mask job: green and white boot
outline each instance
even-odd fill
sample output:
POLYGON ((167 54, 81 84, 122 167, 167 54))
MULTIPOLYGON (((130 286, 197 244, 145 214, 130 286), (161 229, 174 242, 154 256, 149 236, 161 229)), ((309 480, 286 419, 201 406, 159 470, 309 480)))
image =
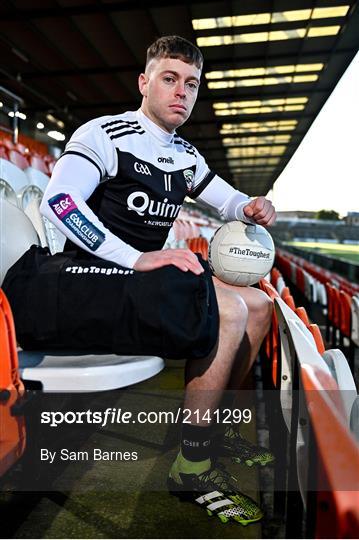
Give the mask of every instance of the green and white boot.
POLYGON ((244 463, 250 467, 254 464, 264 466, 275 461, 275 456, 266 448, 254 444, 244 438, 229 425, 226 429, 224 436, 218 446, 218 454, 221 456, 231 457, 234 462, 239 463, 244 463))
POLYGON ((236 480, 218 463, 212 467, 210 459, 199 462, 191 462, 185 459, 180 452, 172 466, 169 474, 168 485, 170 492, 183 500, 189 501, 197 504, 206 510, 209 516, 216 516, 224 523, 232 521, 245 525, 258 521, 263 517, 263 513, 254 500, 239 491, 236 485, 236 480))

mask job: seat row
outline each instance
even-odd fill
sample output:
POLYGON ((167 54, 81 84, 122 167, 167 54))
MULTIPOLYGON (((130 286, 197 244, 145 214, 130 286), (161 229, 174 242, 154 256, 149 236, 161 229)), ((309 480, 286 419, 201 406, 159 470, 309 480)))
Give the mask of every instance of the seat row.
POLYGON ((359 346, 359 286, 338 275, 316 266, 301 258, 280 250, 276 256, 276 263, 280 270, 272 269, 272 280, 280 290, 284 282, 283 276, 298 289, 309 302, 320 304, 326 317, 326 340, 334 346, 343 346, 348 345, 348 358, 353 371, 354 367, 355 348, 359 346))
POLYGON ((65 239, 64 235, 50 222, 46 218, 41 216, 39 208, 45 190, 49 180, 47 176, 39 170, 29 167, 23 171, 11 162, 0 158, 0 199, 3 199, 22 210, 30 219, 35 229, 40 240, 40 244, 44 247, 49 247, 52 254, 62 250, 65 239))
MULTIPOLYGON (((278 405, 276 410, 281 412, 282 422, 277 416, 271 425, 275 432, 273 439, 277 452, 275 483, 277 491, 277 510, 282 509, 286 517, 286 537, 290 538, 299 536, 321 538, 356 538, 359 533, 359 454, 358 450, 359 432, 359 403, 355 384, 343 353, 337 349, 330 349, 320 355, 313 337, 304 323, 287 305, 281 298, 277 297, 274 303, 279 326, 278 385, 277 389, 278 405)), ((273 401, 269 405, 273 409, 273 401)))
POLYGON ((19 143, 15 144, 9 138, 2 138, 0 141, 0 158, 7 160, 14 164, 22 170, 24 170, 28 167, 32 167, 40 171, 48 176, 50 176, 57 160, 52 156, 48 154, 41 154, 37 151, 31 150, 23 144, 19 143))
MULTIPOLYGON (((10 307, 4 293, 0 288, 0 476, 6 472, 21 456, 25 448, 25 423, 23 415, 13 416, 13 407, 24 395, 24 383, 36 383, 43 393, 87 393, 108 391, 137 383, 153 376, 164 368, 164 359, 153 356, 121 356, 114 354, 90 354, 79 351, 17 351, 14 323, 10 307)), ((2 220, 0 235, 1 254, 0 261, 0 287, 8 269, 31 245, 40 243, 37 233, 31 221, 23 210, 3 198, 0 198, 0 213, 2 220)))
MULTIPOLYGON (((262 366, 271 444, 276 457, 274 485, 274 511, 286 519, 286 537, 347 538, 357 538, 359 534, 359 455, 358 451, 359 431, 359 400, 355 383, 345 356, 339 349, 326 350, 318 325, 311 323, 305 309, 295 306, 294 299, 279 270, 274 267, 271 273, 273 280, 272 284, 266 279, 260 280, 259 286, 275 303, 271 328, 263 345, 262 366)), ((188 247, 195 252, 205 251, 204 238, 187 239, 188 247)))

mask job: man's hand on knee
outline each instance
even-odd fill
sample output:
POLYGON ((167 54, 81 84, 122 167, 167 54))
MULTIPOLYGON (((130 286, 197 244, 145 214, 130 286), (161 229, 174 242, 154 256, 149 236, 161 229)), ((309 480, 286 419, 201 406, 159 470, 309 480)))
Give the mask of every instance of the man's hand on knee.
POLYGON ((184 272, 190 271, 199 276, 204 270, 197 257, 190 249, 169 249, 167 250, 155 251, 144 253, 138 258, 134 266, 134 270, 141 271, 150 271, 164 266, 173 265, 175 266, 184 272))

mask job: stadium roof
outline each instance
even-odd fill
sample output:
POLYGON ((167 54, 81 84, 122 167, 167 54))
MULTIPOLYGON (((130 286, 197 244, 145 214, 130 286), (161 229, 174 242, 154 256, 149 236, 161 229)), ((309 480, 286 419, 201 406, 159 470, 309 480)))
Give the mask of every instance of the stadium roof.
POLYGON ((252 195, 266 194, 287 163, 358 49, 359 41, 359 2, 336 0, 270 0, 204 1, 131 0, 2 0, 0 8, 0 42, 1 46, 0 85, 24 98, 22 110, 35 123, 40 121, 69 136, 78 125, 94 117, 137 108, 140 102, 136 78, 143 68, 146 47, 160 35, 177 34, 197 43, 203 51, 205 61, 202 84, 198 101, 191 119, 180 131, 182 136, 192 142, 204 153, 210 166, 240 189, 252 195))

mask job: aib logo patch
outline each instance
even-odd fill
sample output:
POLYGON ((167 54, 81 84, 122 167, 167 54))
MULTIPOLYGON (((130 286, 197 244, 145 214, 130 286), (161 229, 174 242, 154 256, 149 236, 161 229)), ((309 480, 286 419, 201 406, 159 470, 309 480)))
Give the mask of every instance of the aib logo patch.
POLYGON ((57 195, 49 200, 49 204, 52 209, 57 216, 62 220, 70 211, 77 209, 76 205, 70 195, 62 193, 57 195))

